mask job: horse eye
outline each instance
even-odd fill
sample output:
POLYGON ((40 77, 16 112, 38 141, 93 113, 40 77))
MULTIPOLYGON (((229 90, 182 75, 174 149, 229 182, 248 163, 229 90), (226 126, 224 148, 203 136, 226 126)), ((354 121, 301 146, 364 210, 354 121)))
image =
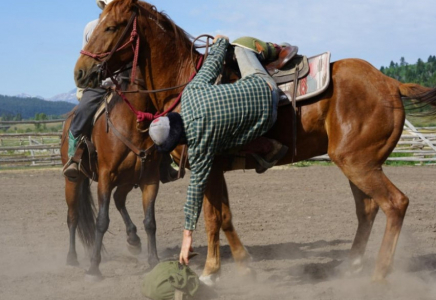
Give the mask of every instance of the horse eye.
POLYGON ((112 26, 108 27, 104 30, 107 32, 114 32, 118 29, 117 28, 116 26, 112 26))

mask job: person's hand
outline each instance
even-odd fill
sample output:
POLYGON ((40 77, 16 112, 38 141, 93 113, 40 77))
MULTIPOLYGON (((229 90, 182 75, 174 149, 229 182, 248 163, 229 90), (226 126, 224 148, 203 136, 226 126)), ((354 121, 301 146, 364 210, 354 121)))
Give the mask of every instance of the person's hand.
POLYGON ((217 34, 219 35, 216 35, 213 41, 214 44, 219 38, 223 38, 227 40, 228 42, 229 40, 230 39, 226 36, 222 35, 217 34))
POLYGON ((192 235, 193 231, 185 229, 183 233, 183 238, 179 260, 180 264, 184 265, 188 265, 189 261, 189 256, 190 252, 193 252, 192 243, 192 235))

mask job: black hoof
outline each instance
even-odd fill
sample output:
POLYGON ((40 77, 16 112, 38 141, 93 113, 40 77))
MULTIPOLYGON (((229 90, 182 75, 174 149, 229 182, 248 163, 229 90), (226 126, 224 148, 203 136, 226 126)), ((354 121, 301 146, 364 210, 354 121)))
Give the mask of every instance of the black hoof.
POLYGON ((129 251, 132 255, 139 255, 142 251, 142 247, 141 243, 137 244, 138 245, 133 245, 129 243, 128 242, 127 247, 129 251))
POLYGON ((67 265, 72 266, 79 266, 79 263, 77 259, 77 255, 70 255, 70 253, 67 257, 67 265))
POLYGON ((148 263, 151 269, 152 268, 153 268, 160 262, 158 258, 157 257, 153 257, 148 259, 148 263))

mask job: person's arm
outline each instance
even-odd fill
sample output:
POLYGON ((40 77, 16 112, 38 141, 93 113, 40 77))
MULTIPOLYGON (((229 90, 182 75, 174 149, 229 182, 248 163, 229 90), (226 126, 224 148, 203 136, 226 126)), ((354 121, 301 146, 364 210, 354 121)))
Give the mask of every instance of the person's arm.
POLYGON ((184 228, 187 230, 195 230, 198 219, 201 212, 204 194, 207 182, 208 177, 213 163, 214 156, 209 153, 199 153, 192 155, 190 152, 188 157, 191 170, 190 183, 188 187, 187 194, 187 200, 184 206, 185 218, 185 223, 184 228))
POLYGON ((222 36, 218 36, 214 41, 215 42, 210 49, 207 57, 202 66, 197 74, 194 78, 190 85, 192 86, 197 83, 204 84, 211 84, 215 83, 216 79, 221 72, 223 65, 227 48, 229 44, 229 40, 222 36))
POLYGON ((191 175, 187 195, 187 200, 184 207, 185 217, 185 224, 183 234, 183 238, 179 260, 180 264, 189 264, 189 253, 193 251, 192 246, 193 239, 192 236, 197 224, 199 216, 201 212, 205 189, 212 165, 214 156, 212 154, 204 151, 191 152, 188 155, 189 162, 191 169, 191 175))

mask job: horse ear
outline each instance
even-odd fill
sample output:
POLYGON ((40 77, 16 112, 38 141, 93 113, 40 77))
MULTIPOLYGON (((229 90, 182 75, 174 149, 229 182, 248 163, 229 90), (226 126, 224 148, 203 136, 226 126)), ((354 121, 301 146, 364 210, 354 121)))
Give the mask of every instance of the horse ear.
POLYGON ((131 7, 136 10, 138 6, 138 0, 131 0, 131 7))

